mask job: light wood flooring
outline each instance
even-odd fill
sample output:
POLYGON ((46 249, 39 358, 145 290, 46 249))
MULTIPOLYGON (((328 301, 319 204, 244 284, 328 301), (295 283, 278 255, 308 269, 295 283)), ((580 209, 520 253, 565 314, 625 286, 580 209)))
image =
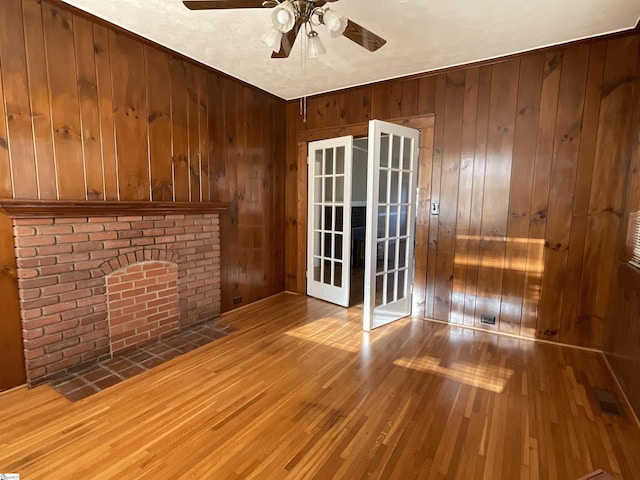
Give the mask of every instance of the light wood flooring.
POLYGON ((405 319, 368 334, 360 330, 360 309, 346 310, 317 300, 282 294, 223 316, 223 322, 237 329, 228 336, 78 402, 70 402, 49 387, 21 388, 0 395, 0 472, 19 472, 23 479, 261 479, 349 479, 372 478, 409 479, 575 479, 600 467, 618 478, 640 479, 640 430, 626 409, 626 417, 601 413, 591 388, 616 389, 600 354, 504 337, 418 320, 405 319))

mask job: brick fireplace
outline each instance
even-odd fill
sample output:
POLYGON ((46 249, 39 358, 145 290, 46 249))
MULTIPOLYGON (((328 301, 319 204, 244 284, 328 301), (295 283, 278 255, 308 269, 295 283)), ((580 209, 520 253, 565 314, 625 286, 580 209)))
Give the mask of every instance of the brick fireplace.
POLYGON ((197 214, 135 215, 37 216, 26 218, 17 215, 13 219, 27 383, 31 385, 65 374, 70 368, 109 357, 118 352, 173 334, 183 327, 214 318, 220 314, 220 249, 218 212, 197 214))

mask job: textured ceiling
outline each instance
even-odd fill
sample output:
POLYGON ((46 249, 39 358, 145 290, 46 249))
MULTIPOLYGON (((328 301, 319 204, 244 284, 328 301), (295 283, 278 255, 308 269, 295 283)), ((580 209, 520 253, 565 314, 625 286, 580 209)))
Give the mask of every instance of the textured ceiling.
POLYGON ((579 39, 634 28, 640 17, 640 0, 342 0, 332 4, 332 8, 387 40, 387 44, 373 54, 343 37, 332 40, 323 26, 317 28, 328 54, 315 59, 306 59, 306 76, 299 37, 289 59, 271 59, 269 49, 258 39, 270 26, 270 9, 254 9, 191 11, 185 8, 180 0, 63 0, 70 4, 223 72, 285 99, 289 99, 421 72, 488 59, 579 39))

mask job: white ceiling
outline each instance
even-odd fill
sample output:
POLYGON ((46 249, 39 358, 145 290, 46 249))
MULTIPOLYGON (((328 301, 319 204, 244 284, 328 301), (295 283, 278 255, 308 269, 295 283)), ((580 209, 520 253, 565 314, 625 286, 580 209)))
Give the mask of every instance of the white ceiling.
POLYGON ((634 28, 640 18, 640 0, 342 0, 332 4, 332 8, 387 40, 387 44, 373 54, 344 37, 331 39, 323 26, 317 28, 328 53, 318 58, 306 60, 306 83, 303 74, 300 35, 289 59, 270 59, 270 51, 258 38, 271 26, 270 9, 247 9, 204 11, 189 11, 179 0, 63 0, 68 3, 180 53, 285 99, 289 99, 353 86, 497 57, 579 39, 634 28))

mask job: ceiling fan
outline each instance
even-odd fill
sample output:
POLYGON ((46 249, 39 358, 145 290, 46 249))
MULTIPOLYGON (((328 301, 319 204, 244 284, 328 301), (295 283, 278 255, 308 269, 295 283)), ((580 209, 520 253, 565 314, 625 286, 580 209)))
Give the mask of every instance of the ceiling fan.
POLYGON ((325 6, 338 0, 183 0, 184 5, 191 10, 229 9, 246 8, 273 8, 272 19, 273 27, 262 36, 261 40, 273 49, 272 58, 285 58, 289 56, 301 28, 305 29, 308 45, 308 57, 316 57, 326 52, 314 27, 322 24, 328 27, 331 37, 343 36, 372 52, 376 51, 386 43, 384 39, 366 29, 325 6))

